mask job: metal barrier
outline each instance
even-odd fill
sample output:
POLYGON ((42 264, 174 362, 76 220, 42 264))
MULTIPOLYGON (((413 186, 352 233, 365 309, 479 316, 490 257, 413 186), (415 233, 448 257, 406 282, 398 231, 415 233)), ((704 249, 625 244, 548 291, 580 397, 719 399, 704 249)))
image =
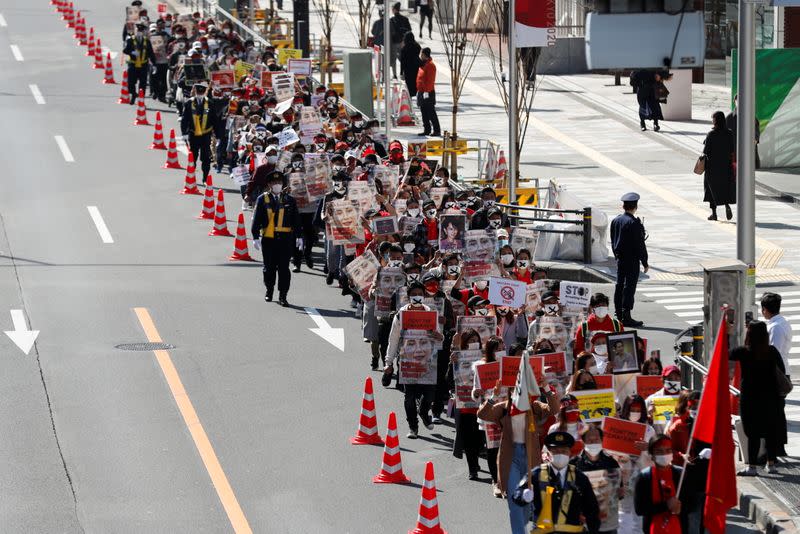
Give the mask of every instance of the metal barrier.
POLYGON ((507 217, 515 221, 547 222, 551 223, 581 225, 581 230, 566 230, 536 229, 537 232, 576 235, 581 235, 583 238, 583 262, 590 265, 592 261, 591 250, 592 241, 591 234, 592 212, 592 207, 586 207, 581 210, 573 210, 522 206, 514 204, 506 204, 496 203, 495 206, 505 209, 507 217), (538 213, 548 213, 573 214, 582 215, 582 219, 555 221, 551 219, 538 216, 538 213), (533 216, 521 215, 517 214, 519 210, 536 212, 533 216))
MULTIPOLYGON (((689 327, 678 333, 675 338, 674 350, 676 354, 675 358, 679 365, 681 372, 682 384, 688 388, 694 390, 701 390, 704 382, 704 377, 708 375, 708 369, 700 363, 703 355, 704 343, 704 330, 702 324, 698 324, 689 327), (682 340, 690 335, 692 340, 682 340)), ((739 396, 740 394, 739 390, 729 385, 729 389, 732 394, 739 396)))

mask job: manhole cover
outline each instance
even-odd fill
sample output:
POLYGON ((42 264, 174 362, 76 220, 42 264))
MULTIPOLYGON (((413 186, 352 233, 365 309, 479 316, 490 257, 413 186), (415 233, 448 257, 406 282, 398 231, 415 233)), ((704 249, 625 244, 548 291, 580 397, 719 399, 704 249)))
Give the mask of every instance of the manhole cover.
POLYGON ((175 348, 173 345, 161 342, 146 342, 142 343, 132 343, 115 345, 117 346, 114 347, 121 350, 136 351, 169 350, 175 348))

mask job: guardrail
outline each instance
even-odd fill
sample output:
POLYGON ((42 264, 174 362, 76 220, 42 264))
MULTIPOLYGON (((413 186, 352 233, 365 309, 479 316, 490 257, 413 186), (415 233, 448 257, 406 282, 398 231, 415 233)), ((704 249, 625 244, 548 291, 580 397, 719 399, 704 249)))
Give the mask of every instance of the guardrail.
MULTIPOLYGON (((702 389, 704 379, 708 374, 708 370, 700 361, 703 356, 704 333, 702 324, 697 324, 689 327, 679 332, 674 339, 674 344, 675 358, 678 363, 681 370, 682 385, 685 385, 688 389, 698 390, 702 389), (691 340, 682 341, 686 336, 691 336, 691 340)), ((730 392, 738 397, 741 394, 739 390, 729 385, 730 392)))

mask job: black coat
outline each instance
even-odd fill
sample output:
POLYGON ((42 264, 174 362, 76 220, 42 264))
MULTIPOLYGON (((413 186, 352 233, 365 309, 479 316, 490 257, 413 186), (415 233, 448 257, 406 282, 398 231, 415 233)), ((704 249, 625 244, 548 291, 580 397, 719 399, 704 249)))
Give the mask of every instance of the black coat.
POLYGON ((657 90, 660 84, 655 78, 655 73, 650 71, 637 71, 634 75, 636 82, 634 86, 637 90, 637 100, 639 104, 639 114, 641 121, 646 119, 656 121, 663 120, 663 116, 660 103, 659 103, 657 90))
POLYGON ((703 153, 706 157, 705 166, 704 184, 705 192, 703 200, 717 205, 728 204, 736 204, 736 180, 733 169, 735 146, 734 137, 731 131, 726 128, 724 129, 710 131, 705 139, 703 153))
POLYGON ((414 41, 413 42, 404 44, 400 51, 399 61, 400 60, 401 73, 406 83, 410 96, 415 97, 417 92, 416 83, 417 74, 420 67, 420 63, 419 56, 421 48, 418 42, 414 41))
POLYGON ((785 443, 785 434, 786 424, 783 399, 777 394, 776 367, 781 373, 786 374, 785 366, 778 350, 770 345, 768 355, 765 359, 757 358, 751 350, 743 347, 737 348, 730 352, 730 361, 739 361, 741 366, 740 413, 743 428, 749 439, 757 439, 764 438, 771 433, 775 435, 779 443, 785 443))
MULTIPOLYGON (((642 470, 636 480, 634 491, 634 508, 637 515, 642 516, 644 533, 649 533, 652 519, 654 515, 668 511, 667 504, 663 502, 656 504, 653 501, 652 488, 652 466, 642 470)), ((678 488, 682 467, 671 466, 673 483, 676 489, 678 488)), ((678 497, 682 504, 681 509, 684 513, 685 497, 685 491, 682 487, 681 493, 678 497)), ((683 532, 686 532, 685 523, 685 514, 682 513, 681 521, 683 532)))

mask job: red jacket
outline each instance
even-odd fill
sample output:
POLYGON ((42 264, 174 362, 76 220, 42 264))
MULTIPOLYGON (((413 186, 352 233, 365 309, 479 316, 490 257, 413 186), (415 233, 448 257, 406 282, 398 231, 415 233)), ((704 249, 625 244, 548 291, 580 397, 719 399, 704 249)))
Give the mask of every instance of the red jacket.
POLYGON ((416 87, 418 93, 433 92, 436 76, 436 67, 432 60, 429 60, 420 67, 417 73, 416 87))

